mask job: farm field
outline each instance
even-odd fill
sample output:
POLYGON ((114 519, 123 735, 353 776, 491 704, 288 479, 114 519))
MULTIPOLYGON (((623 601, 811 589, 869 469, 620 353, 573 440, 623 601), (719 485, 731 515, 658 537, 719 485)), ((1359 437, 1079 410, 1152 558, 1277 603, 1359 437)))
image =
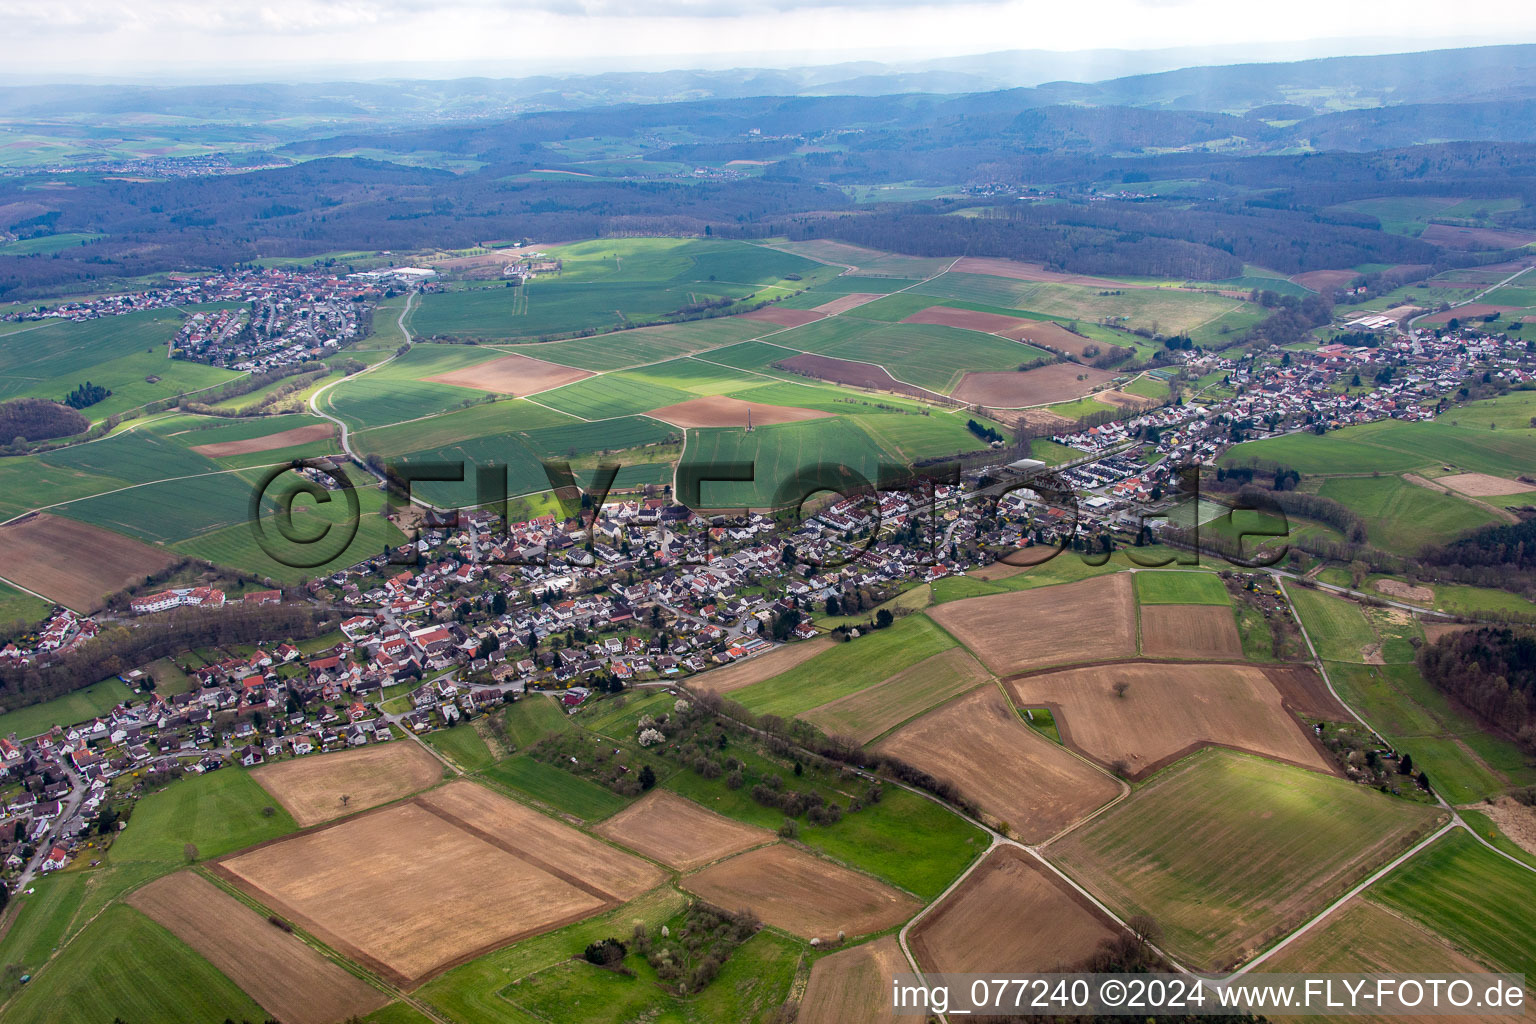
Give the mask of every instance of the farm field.
POLYGON ((935 706, 988 680, 990 676, 967 651, 956 647, 927 658, 872 686, 803 712, 798 716, 829 736, 847 736, 862 744, 868 743, 889 730, 935 706))
POLYGON ((901 1024, 902 1019, 890 1005, 889 986, 891 977, 911 970, 894 935, 885 937, 818 959, 813 967, 797 1019, 802 1024, 901 1024))
MULTIPOLYGON (((1402 914, 1390 911, 1368 896, 1350 901, 1331 917, 1265 963, 1264 971, 1278 973, 1484 973, 1490 968, 1469 957, 1435 933, 1402 914)), ((1391 1024, 1395 1017, 1351 1014, 1348 1019, 1391 1024)), ((1488 1013, 1484 1019, 1510 1021, 1523 1019, 1521 1014, 1498 1016, 1488 1013)))
POLYGON ((708 692, 726 694, 765 681, 788 671, 832 647, 834 642, 827 639, 814 639, 807 641, 785 645, 743 661, 707 671, 689 679, 689 687, 708 692))
POLYGON ((724 396, 693 399, 676 405, 653 409, 648 415, 679 427, 688 428, 745 426, 749 421, 755 427, 802 421, 827 417, 831 413, 815 410, 765 404, 724 396))
POLYGON ((735 691, 731 699, 758 714, 773 714, 789 717, 876 684, 930 656, 953 647, 955 640, 924 615, 911 615, 898 620, 885 630, 878 630, 847 643, 835 644, 825 653, 763 682, 735 691))
POLYGON ((293 832, 298 827, 292 817, 278 806, 270 816, 264 812, 273 800, 244 769, 231 768, 204 775, 186 777, 138 800, 128 826, 110 848, 109 863, 118 867, 140 864, 153 865, 158 875, 186 865, 188 843, 195 848, 198 860, 207 860, 293 832))
POLYGON ((316 755, 259 766, 250 775, 280 802, 301 826, 309 826, 345 814, 365 810, 409 795, 442 780, 444 767, 412 739, 335 753, 316 755))
POLYGON ((6 1008, 6 1021, 28 1022, 132 1020, 139 1024, 182 1024, 187 1020, 266 1019, 262 1009, 230 980, 165 929, 127 905, 110 906, 24 988, 6 1008))
POLYGON ((0 714, 0 736, 15 735, 23 739, 38 735, 57 725, 66 726, 105 714, 117 705, 130 699, 133 692, 115 676, 47 701, 30 705, 0 714))
POLYGON ((1369 540, 1374 546, 1393 553, 1413 556, 1426 546, 1442 544, 1468 531, 1500 521, 1494 513, 1459 499, 1400 478, 1351 478, 1327 479, 1319 492, 1322 496, 1339 502, 1359 514, 1365 521, 1369 540))
MULTIPOLYGON (((457 960, 598 912, 615 903, 616 897, 551 865, 550 861, 510 844, 496 815, 509 806, 514 816, 538 815, 470 783, 456 784, 480 791, 441 810, 419 800, 380 810, 237 855, 215 865, 218 873, 339 950, 398 984, 412 984, 457 960), (454 819, 453 808, 476 815, 470 830, 454 819), (461 910, 451 916, 439 913, 445 899, 461 910), (450 862, 459 870, 444 876, 435 865, 450 862), (377 898, 386 879, 392 895, 388 900, 377 898)), ((538 850, 546 836, 524 835, 520 843, 538 850)), ((549 819, 549 827, 583 839, 580 834, 549 819)), ((609 857, 621 865, 628 859, 609 851, 609 857)))
POLYGON ((736 317, 720 317, 705 320, 638 328, 587 338, 576 338, 562 341, 510 346, 502 350, 519 352, 556 363, 596 371, 612 370, 655 363, 744 341, 777 330, 772 326, 736 317))
POLYGON ((1329 432, 1325 437, 1304 433, 1250 442, 1234 447, 1222 461, 1229 466, 1254 457, 1283 463, 1305 474, 1392 474, 1449 466, 1465 472, 1479 472, 1512 479, 1536 463, 1536 428, 1489 430, 1487 425, 1503 416, 1498 406, 1485 415, 1481 407, 1498 399, 1452 409, 1434 421, 1416 422, 1385 420, 1329 432))
POLYGON ((320 955, 294 935, 274 927, 253 910, 197 874, 185 871, 166 877, 134 892, 126 902, 177 936, 250 995, 273 1016, 293 1024, 327 1024, 347 1017, 364 1015, 384 1005, 389 997, 320 955))
POLYGON ((1220 578, 1210 572, 1156 571, 1143 571, 1133 574, 1136 599, 1142 605, 1231 605, 1231 600, 1220 578))
MULTIPOLYGON (((215 440, 215 435, 227 433, 210 430, 196 437, 203 443, 189 446, 190 450, 210 458, 215 458, 271 452, 287 448, 304 446, 331 438, 335 429, 331 423, 310 422, 306 425, 289 427, 275 423, 271 424, 276 430, 249 437, 229 440, 215 440)), ((242 434, 251 428, 242 424, 242 434)), ((302 420, 304 417, 292 417, 291 420, 302 420)))
POLYGON ((818 265, 793 255, 739 242, 658 238, 630 239, 614 238, 551 247, 544 251, 563 262, 561 273, 540 276, 518 288, 480 287, 425 296, 409 322, 414 331, 426 336, 450 335, 491 340, 529 338, 588 329, 610 329, 661 319, 699 301, 785 295, 804 284, 785 280, 793 272, 814 280, 818 265))
POLYGON ((1176 659, 1240 659, 1244 655, 1234 613, 1230 606, 1212 604, 1198 605, 1153 604, 1141 606, 1140 614, 1141 648, 1143 656, 1176 659))
POLYGON ((595 831, 629 848, 680 871, 691 871, 711 862, 774 839, 772 832, 741 824, 716 814, 665 790, 655 790, 599 825, 595 831))
POLYGON ((588 371, 564 366, 521 354, 512 354, 495 358, 483 363, 423 378, 427 381, 510 395, 525 395, 556 388, 593 375, 588 371))
POLYGON ((519 755, 498 762, 482 772, 483 777, 524 797, 559 811, 589 821, 604 818, 623 808, 628 801, 605 787, 524 755, 519 755))
POLYGON ((718 906, 749 908, 770 925, 807 938, 831 939, 840 930, 853 937, 885 930, 910 918, 922 906, 915 900, 867 876, 779 843, 743 853, 683 878, 683 887, 718 906))
POLYGON ((909 933, 909 945, 923 970, 956 973, 1016 972, 1029 973, 1076 970, 1102 943, 1121 932, 1112 920, 1026 852, 1003 845, 994 849, 953 892, 931 910, 909 933), (1049 927, 1019 927, 1021 922, 1049 922, 1049 927))
POLYGON ((1064 742, 1107 768, 1118 764, 1128 778, 1141 779, 1208 743, 1229 746, 1326 773, 1333 770, 1328 758, 1312 741, 1293 711, 1315 712, 1313 706, 1295 707, 1260 668, 1243 665, 1169 665, 1126 663, 1033 674, 1010 681, 1007 686, 1019 707, 1049 707, 1064 742))
POLYGON ((875 747, 955 785, 995 820, 1006 823, 1010 834, 1027 843, 1041 843, 1117 795, 1119 788, 1114 781, 1078 756, 1042 737, 1024 723, 997 688, 988 686, 929 713, 890 734, 875 747))
POLYGON ((434 730, 423 737, 430 746, 460 769, 467 772, 474 772, 489 767, 494 761, 492 753, 473 724, 465 722, 447 729, 434 730))
POLYGON ((168 566, 174 560, 164 552, 88 524, 53 515, 41 514, 0 527, 0 565, 7 580, 48 596, 62 605, 84 612, 97 610, 106 596, 168 566))
POLYGON ((1136 656, 1136 613, 1130 575, 1116 574, 1051 588, 985 596, 950 602, 930 611, 932 618, 962 641, 991 671, 1000 676, 1053 665, 1136 656))
POLYGON ((1053 363, 1021 372, 966 372, 952 392, 953 397, 963 402, 1008 409, 1054 404, 1080 399, 1098 386, 1112 380, 1114 375, 1108 372, 1070 363, 1053 363))
POLYGON ((1460 949, 1496 969, 1530 975, 1536 972, 1536 926, 1529 914, 1532 873, 1476 843, 1472 837, 1457 829, 1369 889, 1367 897, 1431 929, 1460 949))
POLYGON ((1123 917, 1144 912, 1162 923, 1167 951, 1196 968, 1222 969, 1255 953, 1342 894, 1368 872, 1404 850, 1433 826, 1438 812, 1336 778, 1222 750, 1201 752, 1160 774, 1123 802, 1051 846, 1051 859, 1123 917))
POLYGON ((881 467, 898 465, 897 460, 885 453, 867 433, 852 424, 831 418, 761 427, 749 434, 738 428, 706 428, 690 432, 687 452, 679 466, 679 499, 696 507, 731 509, 794 506, 832 482, 842 487, 855 487, 881 480, 881 467), (752 463, 752 481, 711 481, 711 468, 752 463), (832 471, 807 475, 815 467, 845 467, 852 475, 832 471), (685 483, 691 478, 700 480, 696 499, 685 483))

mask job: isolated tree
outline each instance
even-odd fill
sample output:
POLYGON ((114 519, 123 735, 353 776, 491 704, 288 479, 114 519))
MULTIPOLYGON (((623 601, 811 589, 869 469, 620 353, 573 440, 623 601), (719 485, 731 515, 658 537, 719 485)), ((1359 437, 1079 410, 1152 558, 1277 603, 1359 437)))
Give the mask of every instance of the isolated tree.
POLYGON ((192 843, 185 843, 183 850, 185 859, 190 864, 196 861, 199 856, 199 851, 197 846, 192 843))
POLYGON ((1413 763, 1410 755, 1404 753, 1400 760, 1398 767, 1398 773, 1402 775, 1411 775, 1413 771, 1413 763))
POLYGON ((645 765, 640 772, 639 779, 642 790, 647 791, 651 790, 655 785, 657 780, 654 771, 650 765, 645 765))
POLYGON ((889 609, 882 608, 877 611, 875 619, 875 625, 877 629, 883 629, 889 627, 893 621, 893 616, 889 609))
POLYGON ((1112 689, 1115 697, 1123 699, 1129 688, 1129 682, 1121 680, 1113 684, 1112 689))
POLYGON ((347 807, 351 799, 349 794, 342 794, 339 799, 343 807, 347 807))

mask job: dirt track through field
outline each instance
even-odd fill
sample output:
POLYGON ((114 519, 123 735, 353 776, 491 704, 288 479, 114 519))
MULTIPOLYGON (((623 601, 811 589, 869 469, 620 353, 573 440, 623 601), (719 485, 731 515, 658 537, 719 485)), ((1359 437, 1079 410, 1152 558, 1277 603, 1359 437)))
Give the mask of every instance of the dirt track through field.
POLYGON ((1027 844, 1044 841, 1116 796, 1120 789, 1113 780, 1025 724, 995 686, 985 686, 908 724, 878 744, 875 749, 894 756, 956 786, 995 820, 1008 823, 1014 836, 1027 844))
POLYGON ((819 937, 825 942, 841 930, 852 937, 884 930, 911 918, 921 906, 918 901, 870 877, 816 857, 792 847, 777 844, 749 851, 711 866, 682 880, 683 887, 724 908, 749 907, 766 923, 807 938, 819 937))
POLYGON ((997 846, 965 880, 909 932, 909 944, 921 968, 929 971, 967 973, 998 972, 1022 973, 1068 971, 1078 968, 1104 941, 1120 933, 1114 921, 1025 852, 1013 846, 997 846))
POLYGON ((161 571, 176 560, 171 553, 92 525, 43 513, 0 527, 0 576, 80 612, 97 611, 106 596, 161 571))
POLYGON ((597 826, 596 831, 618 843, 678 870, 693 870, 718 859, 775 840, 772 832, 726 818, 665 790, 655 789, 645 797, 597 826))
POLYGON ((174 934, 233 981, 273 1017, 289 1024, 328 1024, 373 1012, 389 1002, 391 998, 327 959, 296 936, 272 924, 243 903, 192 871, 183 871, 158 880, 132 893, 126 901, 174 934))
POLYGON ((192 446, 189 450, 210 458, 256 453, 280 449, 328 439, 334 435, 335 426, 327 423, 304 426, 249 439, 192 446))

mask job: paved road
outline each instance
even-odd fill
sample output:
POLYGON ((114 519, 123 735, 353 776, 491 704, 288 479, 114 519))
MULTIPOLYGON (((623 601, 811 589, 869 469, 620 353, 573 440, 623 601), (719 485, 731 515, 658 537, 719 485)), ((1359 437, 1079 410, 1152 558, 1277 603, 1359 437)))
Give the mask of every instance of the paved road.
MULTIPOLYGON (((350 447, 350 434, 348 425, 344 420, 321 409, 319 404, 321 397, 333 387, 344 381, 352 380, 374 371, 398 358, 398 353, 356 374, 336 380, 317 389, 311 396, 308 403, 311 412, 315 415, 336 424, 339 429, 339 443, 344 453, 358 464, 367 465, 350 447)), ((411 290, 397 320, 397 324, 408 346, 413 338, 405 322, 419 293, 411 290)), ((374 473, 382 481, 382 475, 374 473)), ((369 472, 375 472, 369 466, 369 472)))

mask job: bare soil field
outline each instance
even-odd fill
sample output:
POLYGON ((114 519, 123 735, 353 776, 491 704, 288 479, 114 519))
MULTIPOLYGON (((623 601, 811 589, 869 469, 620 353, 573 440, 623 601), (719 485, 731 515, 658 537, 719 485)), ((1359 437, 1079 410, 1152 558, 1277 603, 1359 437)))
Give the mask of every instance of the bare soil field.
POLYGON ((1491 804, 1480 804, 1476 809, 1486 814, 1510 839, 1527 852, 1536 854, 1536 808, 1521 803, 1506 795, 1501 795, 1491 804))
POLYGON ((1012 426, 1025 425, 1033 427, 1064 428, 1072 426, 1075 421, 1042 408, 1031 408, 1015 411, 988 409, 988 414, 1012 426))
POLYGON ((1044 841, 1117 795, 1119 788, 1115 782, 1070 752, 1034 731, 1024 722, 995 687, 986 686, 906 725, 874 748, 893 755, 937 777, 951 781, 990 816, 1009 825, 1015 838, 1031 844, 1044 841))
POLYGON ((1470 624, 1449 622, 1423 621, 1422 625, 1428 642, 1433 643, 1438 641, 1441 637, 1454 634, 1474 627, 1470 624))
POLYGON ((1005 408, 1052 404, 1075 400, 1086 395, 1094 388, 1112 379, 1115 374, 1072 363, 1054 363, 1022 372, 967 372, 953 392, 953 397, 965 403, 1005 408))
POLYGON ((1104 345, 1074 333, 1057 323, 1048 321, 1025 321, 1023 325, 1007 335, 1014 340, 1038 345, 1065 353, 1074 357, 1083 357, 1085 349, 1091 345, 1096 345, 1102 350, 1104 345))
POLYGON ((806 310, 769 306, 740 315, 740 319, 758 321, 785 327, 796 327, 822 319, 825 314, 814 310, 806 310))
POLYGON ((275 450, 327 439, 333 436, 334 424, 324 423, 295 428, 251 439, 193 446, 189 450, 211 458, 247 454, 275 450))
POLYGON ((1310 271, 1294 275, 1288 280, 1320 293, 1330 294, 1334 291, 1347 287, 1350 283, 1363 276, 1360 272, 1350 269, 1310 271))
POLYGON ((593 376, 591 371, 569 367, 520 354, 511 354, 472 366, 424 378, 428 382, 440 383, 508 395, 527 395, 559 387, 593 376))
POLYGON ((1349 712, 1337 699, 1317 671, 1311 665, 1266 665, 1260 669, 1281 694, 1286 707, 1306 717, 1336 721, 1350 721, 1352 717, 1349 712))
POLYGON ((598 825, 596 831, 621 844, 678 870, 690 871, 721 858, 775 840, 771 832, 731 820, 667 791, 655 789, 640 800, 598 825))
POLYGON ((1198 660, 1203 659, 1241 659, 1244 655, 1232 608, 1222 605, 1144 605, 1140 608, 1141 622, 1142 654, 1150 657, 1198 660))
POLYGON ((882 367, 873 364, 857 362, 816 355, 800 354, 774 364, 792 372, 839 384, 860 388, 903 394, 920 398, 942 397, 935 393, 895 379, 882 367))
POLYGON ((1120 931, 1114 921, 1024 851, 1012 846, 999 846, 989 853, 969 876, 909 932, 909 945, 923 970, 962 973, 1004 972, 1025 973, 1075 970, 1104 940, 1114 938, 1120 931))
POLYGON ((1519 248, 1536 240, 1536 233, 1507 229, 1463 227, 1439 224, 1429 224, 1419 237, 1432 244, 1466 250, 1505 249, 1519 248))
POLYGON ((1136 611, 1129 573, 1118 573, 1072 583, 1010 593, 983 596, 946 603, 928 611, 931 617, 965 644, 995 674, 1003 676, 1034 668, 1136 657, 1136 611))
POLYGON ((521 938, 570 923, 616 905, 614 901, 565 880, 413 801, 260 846, 215 863, 214 870, 323 941, 399 985, 414 985, 434 973, 521 938))
POLYGON ((851 937, 884 930, 911 918, 922 906, 918 901, 870 877, 816 857, 792 847, 776 844, 747 852, 715 864, 682 880, 682 886, 716 905, 729 908, 749 907, 766 923, 804 937, 830 939, 841 929, 851 937))
POLYGON ((830 417, 832 413, 795 407, 770 405, 723 396, 711 396, 698 398, 653 410, 646 415, 683 428, 724 427, 745 427, 749 412, 753 426, 778 424, 830 417))
POLYGON ((798 716, 830 736, 849 736, 862 745, 869 742, 888 730, 934 706, 988 680, 990 676, 968 651, 953 648, 928 658, 874 686, 831 702, 798 716))
POLYGON ((987 275, 1034 282, 1049 282, 1096 286, 1120 289, 1148 287, 1109 279, 1054 271, 1037 264, 1023 263, 1000 258, 986 257, 963 257, 950 269, 954 272, 987 275))
POLYGON ((329 960, 294 935, 270 924, 257 912, 194 872, 182 871, 156 881, 134 892, 126 901, 164 927, 219 969, 275 1018, 290 1024, 326 1024, 372 1013, 390 1001, 389 997, 329 960))
POLYGON ((702 673, 689 679, 688 688, 719 694, 727 693, 768 679, 787 671, 832 646, 834 641, 826 637, 787 645, 749 659, 702 673))
POLYGON ((1492 305, 1479 302, 1459 306, 1426 316, 1423 323, 1446 324, 1452 319, 1467 321, 1474 318, 1493 313, 1507 313, 1519 311, 1519 307, 1492 305))
POLYGON ((414 740, 401 740, 330 754, 323 754, 263 765, 252 770, 251 776, 280 802, 300 826, 309 826, 349 813, 354 813, 396 800, 431 786, 443 778, 444 766, 414 740), (344 794, 349 798, 344 804, 341 798, 344 794))
POLYGON ((176 560, 172 554, 107 530, 70 519, 43 513, 0 527, 0 576, 79 612, 97 611, 106 596, 165 568, 176 560))
POLYGON ((1382 593, 1401 601, 1405 601, 1423 604, 1433 603, 1434 598, 1434 592, 1431 588, 1408 584, 1402 581, 1389 579, 1383 579, 1375 582, 1375 589, 1382 593))
POLYGON ((1138 409, 1151 407, 1159 404, 1154 400, 1143 396, 1139 396, 1116 390, 1107 390, 1094 395, 1095 400, 1107 403, 1120 408, 1138 409))
POLYGON ((1308 734, 1309 730, 1291 713, 1279 689, 1260 668, 1246 665, 1178 665, 1143 663, 1121 663, 1041 673, 1010 680, 1007 685, 1019 707, 1050 707, 1063 742, 1106 767, 1119 763, 1129 778, 1139 779, 1205 745, 1220 745, 1254 753, 1319 771, 1331 771, 1330 763, 1308 734), (1123 696, 1116 696, 1116 686, 1125 685, 1123 696))
POLYGON ((417 801, 441 817, 586 890, 623 902, 659 884, 665 878, 663 871, 637 857, 626 855, 562 822, 470 782, 458 781, 423 795, 417 801))
POLYGON ((800 1024, 899 1024, 908 1019, 895 1013, 890 994, 891 979, 897 974, 911 971, 895 935, 889 936, 819 959, 812 969, 796 1020, 800 1024))
MULTIPOLYGON (((1481 973, 1491 968, 1468 957, 1431 930, 1368 899, 1356 897, 1276 955, 1262 970, 1279 973, 1481 973)), ((1346 1019, 1354 1024, 1401 1024, 1402 1017, 1353 1014, 1346 1019)), ((1529 1013, 1498 1016, 1490 1014, 1477 1017, 1480 1021, 1519 1021, 1530 1017, 1529 1013)), ((1466 1021, 1467 1017, 1419 1016, 1413 1020, 1425 1023, 1466 1021)), ((1269 1019, 1280 1022, 1315 1020, 1319 1019, 1273 1015, 1269 1019)))
POLYGON ((814 307, 815 311, 830 315, 836 315, 865 304, 881 296, 875 293, 848 293, 814 307))
POLYGON ((1531 492, 1536 490, 1536 485, 1481 473, 1464 473, 1436 478, 1435 482, 1449 487, 1463 494, 1474 497, 1499 496, 1531 492))
POLYGON ((1026 326, 1030 321, 1020 318, 978 311, 934 305, 905 317, 903 323, 944 325, 969 330, 1006 336, 1006 332, 1018 330, 1026 326))

